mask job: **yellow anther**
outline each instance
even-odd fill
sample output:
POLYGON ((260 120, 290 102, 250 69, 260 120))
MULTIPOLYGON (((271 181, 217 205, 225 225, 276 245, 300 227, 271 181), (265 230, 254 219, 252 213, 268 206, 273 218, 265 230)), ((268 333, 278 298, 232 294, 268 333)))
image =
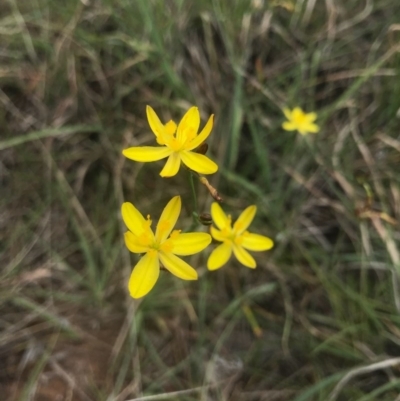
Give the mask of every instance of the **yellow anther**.
POLYGON ((143 227, 144 231, 146 231, 151 227, 152 221, 149 214, 148 216, 147 214, 147 220, 144 222, 143 227))

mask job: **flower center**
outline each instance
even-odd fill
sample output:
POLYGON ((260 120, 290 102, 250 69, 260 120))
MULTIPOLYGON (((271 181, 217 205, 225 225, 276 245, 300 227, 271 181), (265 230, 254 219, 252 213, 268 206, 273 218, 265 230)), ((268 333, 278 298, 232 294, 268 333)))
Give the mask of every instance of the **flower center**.
POLYGON ((151 249, 147 252, 151 257, 155 257, 157 254, 157 250, 155 249, 151 249))
POLYGON ((235 244, 240 246, 242 244, 243 240, 242 236, 236 236, 233 241, 235 244))
POLYGON ((224 238, 225 236, 226 241, 230 241, 235 242, 237 237, 236 228, 232 229, 232 220, 231 215, 228 215, 228 220, 225 226, 221 231, 221 234, 224 238))
POLYGON ((183 149, 183 144, 180 143, 177 139, 173 137, 169 142, 167 145, 167 146, 173 150, 173 151, 178 152, 183 149))
POLYGON ((300 125, 302 125, 306 123, 306 115, 303 113, 299 114, 295 116, 294 120, 295 124, 300 125))
POLYGON ((152 240, 151 236, 147 233, 143 232, 138 238, 138 242, 141 246, 146 247, 152 247, 152 240))
POLYGON ((160 250, 167 253, 172 252, 174 247, 174 241, 180 234, 181 230, 174 230, 171 234, 169 238, 160 245, 159 250, 160 250))
POLYGON ((177 137, 177 124, 171 120, 163 126, 163 131, 158 135, 156 140, 158 144, 166 146, 175 152, 179 152, 188 148, 193 140, 197 135, 197 130, 193 128, 190 124, 185 124, 182 128, 181 134, 179 136, 179 140, 177 137))
POLYGON ((160 145, 164 145, 169 146, 169 145, 174 138, 174 136, 177 127, 174 121, 171 120, 165 124, 164 127, 164 131, 157 137, 157 141, 160 145))

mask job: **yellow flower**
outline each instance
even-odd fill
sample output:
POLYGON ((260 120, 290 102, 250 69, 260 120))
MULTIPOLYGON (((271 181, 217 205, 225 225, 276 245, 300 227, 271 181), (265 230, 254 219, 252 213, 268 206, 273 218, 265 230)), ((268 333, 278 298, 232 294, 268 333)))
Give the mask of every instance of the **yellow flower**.
POLYGON ((304 113, 302 109, 297 107, 291 111, 287 108, 283 109, 283 112, 289 121, 285 121, 282 125, 282 128, 288 131, 293 131, 297 130, 300 134, 305 135, 309 133, 315 133, 319 132, 319 126, 313 122, 317 119, 317 114, 313 112, 311 113, 304 113))
POLYGON ((252 251, 265 251, 273 248, 273 241, 269 238, 261 235, 250 233, 246 230, 251 223, 256 213, 257 207, 253 205, 246 208, 240 215, 232 227, 232 221, 231 216, 226 215, 218 203, 214 202, 211 207, 211 214, 214 222, 219 230, 211 226, 211 234, 214 239, 223 243, 213 250, 208 260, 208 270, 215 270, 227 263, 231 256, 232 252, 241 264, 250 268, 256 268, 256 263, 254 259, 246 249, 252 251))
POLYGON ((157 143, 163 146, 159 147, 152 147, 148 146, 140 147, 133 147, 123 150, 123 155, 132 160, 139 162, 150 162, 160 160, 169 157, 166 163, 160 174, 163 177, 171 177, 177 174, 181 161, 189 168, 201 174, 214 174, 218 169, 218 165, 204 155, 194 152, 194 150, 206 140, 210 133, 213 125, 213 116, 212 114, 203 129, 198 135, 200 120, 200 115, 197 107, 191 107, 183 117, 178 126, 171 120, 167 124, 163 125, 154 110, 150 106, 146 106, 146 111, 149 124, 156 137, 157 143))
POLYGON ((168 203, 164 209, 158 222, 155 235, 152 230, 150 216, 144 217, 132 204, 127 202, 122 205, 122 217, 129 230, 124 235, 126 246, 132 253, 145 254, 134 267, 128 284, 130 295, 134 298, 140 298, 147 294, 154 286, 159 276, 160 263, 174 275, 184 280, 196 280, 198 276, 196 270, 176 255, 192 255, 205 249, 211 243, 211 236, 206 233, 181 233, 179 229, 172 231, 178 219, 181 209, 181 201, 180 196, 175 196, 168 203))

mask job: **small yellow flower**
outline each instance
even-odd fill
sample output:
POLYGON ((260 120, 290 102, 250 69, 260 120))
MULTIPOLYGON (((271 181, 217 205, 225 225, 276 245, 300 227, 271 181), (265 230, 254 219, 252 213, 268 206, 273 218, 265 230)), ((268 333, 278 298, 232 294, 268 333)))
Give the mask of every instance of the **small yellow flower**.
POLYGON ((232 251, 240 263, 247 267, 252 268, 256 268, 256 263, 254 259, 246 249, 252 251, 265 251, 273 248, 273 241, 269 238, 261 235, 250 233, 246 230, 253 220, 257 209, 255 205, 247 207, 240 215, 232 227, 232 221, 231 216, 226 215, 218 203, 214 202, 211 207, 211 214, 214 222, 219 230, 211 226, 211 234, 214 239, 223 243, 213 250, 208 260, 208 270, 214 270, 218 269, 228 262, 231 256, 232 251))
POLYGON ((305 135, 309 133, 315 133, 319 132, 319 126, 313 122, 317 119, 317 114, 313 112, 311 113, 304 113, 302 109, 296 106, 292 111, 287 108, 283 109, 283 112, 289 121, 285 121, 282 125, 282 128, 288 131, 293 131, 297 130, 300 134, 305 135))
POLYGON ((152 147, 148 146, 140 147, 133 147, 123 150, 123 155, 132 160, 139 162, 150 162, 160 160, 169 157, 166 163, 160 174, 163 177, 171 177, 176 175, 182 162, 189 168, 201 174, 214 174, 218 169, 218 165, 204 155, 194 152, 194 150, 206 140, 210 133, 213 126, 213 116, 212 114, 203 129, 198 135, 200 120, 200 115, 197 107, 191 107, 183 117, 178 126, 171 120, 167 124, 163 125, 154 110, 150 106, 146 106, 146 111, 149 124, 156 137, 157 143, 163 146, 159 147, 152 147))
POLYGON ((152 230, 150 216, 146 219, 132 204, 127 202, 122 205, 122 217, 129 230, 124 236, 126 246, 132 253, 144 254, 132 271, 128 287, 132 298, 140 298, 147 294, 154 286, 159 276, 160 268, 160 263, 174 275, 184 280, 196 280, 198 276, 196 270, 176 255, 182 256, 195 254, 205 249, 211 243, 211 236, 206 233, 181 233, 179 229, 172 231, 178 219, 181 209, 181 200, 179 196, 175 196, 168 203, 164 209, 158 222, 155 235, 152 230))

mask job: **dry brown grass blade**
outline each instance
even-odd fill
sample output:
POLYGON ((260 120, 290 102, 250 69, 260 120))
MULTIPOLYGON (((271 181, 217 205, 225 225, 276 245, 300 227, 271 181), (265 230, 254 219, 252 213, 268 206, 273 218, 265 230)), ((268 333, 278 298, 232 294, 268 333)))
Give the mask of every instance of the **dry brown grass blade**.
POLYGON ((72 208, 81 222, 83 230, 85 230, 97 247, 101 248, 102 244, 97 232, 87 215, 81 203, 75 194, 73 190, 67 180, 64 174, 58 167, 49 150, 42 143, 41 147, 45 158, 47 163, 55 173, 55 176, 60 186, 65 192, 68 196, 68 200, 72 208))
POLYGON ((389 136, 384 133, 378 133, 377 136, 377 138, 381 140, 382 142, 400 152, 400 141, 397 140, 389 136))
POLYGON ((331 207, 338 212, 345 214, 346 210, 344 206, 340 203, 336 201, 332 200, 328 198, 318 189, 314 186, 311 179, 307 179, 301 175, 298 171, 288 166, 283 166, 283 169, 297 182, 306 188, 318 201, 322 205, 326 205, 331 207))
POLYGON ((381 219, 378 217, 372 217, 371 220, 377 232, 385 245, 388 252, 390 256, 394 266, 392 271, 393 281, 393 289, 396 307, 400 313, 400 254, 396 244, 393 238, 389 233, 382 223, 381 219))
POLYGON ((354 369, 349 372, 340 380, 331 393, 327 401, 335 401, 342 390, 348 383, 352 379, 360 375, 392 367, 400 364, 400 358, 391 358, 383 361, 371 364, 370 365, 354 369))

